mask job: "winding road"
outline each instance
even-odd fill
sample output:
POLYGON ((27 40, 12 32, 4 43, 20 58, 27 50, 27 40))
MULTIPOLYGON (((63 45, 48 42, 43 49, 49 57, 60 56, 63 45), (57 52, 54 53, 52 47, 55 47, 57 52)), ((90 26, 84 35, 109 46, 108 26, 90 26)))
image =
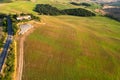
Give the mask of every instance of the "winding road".
POLYGON ((9 47, 13 39, 13 33, 12 26, 12 22, 9 16, 7 16, 7 23, 8 29, 7 27, 8 33, 8 34, 6 42, 4 45, 3 50, 0 56, 0 72, 1 72, 3 65, 4 64, 7 53, 9 47))

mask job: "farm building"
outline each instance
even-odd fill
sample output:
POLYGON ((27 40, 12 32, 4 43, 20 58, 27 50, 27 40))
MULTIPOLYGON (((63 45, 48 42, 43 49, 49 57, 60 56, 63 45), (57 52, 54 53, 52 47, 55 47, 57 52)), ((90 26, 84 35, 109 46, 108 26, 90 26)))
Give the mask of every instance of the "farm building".
POLYGON ((20 16, 15 19, 19 20, 30 20, 31 18, 31 16, 29 15, 25 16, 20 16))
POLYGON ((21 25, 20 26, 20 30, 19 35, 22 35, 23 34, 32 28, 34 27, 30 24, 23 24, 21 25))

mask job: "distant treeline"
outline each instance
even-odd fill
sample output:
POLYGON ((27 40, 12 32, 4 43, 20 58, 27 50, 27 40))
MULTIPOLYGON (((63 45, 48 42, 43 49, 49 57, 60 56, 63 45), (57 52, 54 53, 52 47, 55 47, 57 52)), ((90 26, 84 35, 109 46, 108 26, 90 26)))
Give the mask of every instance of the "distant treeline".
POLYGON ((7 3, 12 2, 12 0, 0 0, 0 2, 5 3, 3 2, 7 3))
POLYGON ((105 15, 104 16, 115 20, 120 22, 120 18, 116 18, 112 15, 107 14, 105 15))
POLYGON ((70 4, 78 6, 84 6, 88 7, 92 5, 91 4, 83 2, 84 3, 82 3, 70 2, 70 4))
POLYGON ((0 0, 0 3, 9 3, 15 1, 32 1, 30 0, 0 0))
POLYGON ((7 14, 0 13, 0 18, 4 18, 6 15, 7 14))
POLYGON ((41 14, 48 15, 67 15, 80 16, 95 16, 95 13, 92 12, 88 10, 81 8, 68 9, 60 10, 55 7, 50 6, 52 5, 46 4, 37 4, 35 8, 35 11, 39 13, 41 16, 41 14))

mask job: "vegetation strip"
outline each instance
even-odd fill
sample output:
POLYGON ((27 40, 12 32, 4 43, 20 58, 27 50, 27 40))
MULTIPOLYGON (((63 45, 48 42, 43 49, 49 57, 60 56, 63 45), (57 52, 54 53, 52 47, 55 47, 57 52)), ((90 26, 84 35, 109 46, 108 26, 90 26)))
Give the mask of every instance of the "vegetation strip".
POLYGON ((37 12, 40 14, 51 15, 67 15, 80 16, 85 16, 83 17, 91 16, 95 16, 96 14, 88 10, 81 8, 68 9, 60 10, 55 7, 50 6, 52 5, 46 4, 37 4, 35 10, 37 12))

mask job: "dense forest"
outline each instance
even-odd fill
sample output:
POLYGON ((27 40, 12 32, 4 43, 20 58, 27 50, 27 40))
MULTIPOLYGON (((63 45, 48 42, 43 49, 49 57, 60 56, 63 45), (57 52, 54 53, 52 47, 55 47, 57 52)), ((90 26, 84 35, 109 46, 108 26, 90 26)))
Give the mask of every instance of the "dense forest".
POLYGON ((37 4, 35 10, 37 12, 39 12, 39 14, 52 15, 58 15, 63 14, 60 10, 55 7, 50 6, 52 5, 46 4, 37 4))
POLYGON ((55 7, 50 6, 52 5, 46 4, 37 4, 35 8, 35 11, 39 13, 41 16, 41 14, 48 15, 67 15, 80 16, 95 16, 95 13, 92 12, 88 10, 82 8, 68 9, 60 10, 55 7))
POLYGON ((92 12, 88 10, 81 8, 77 8, 73 9, 66 9, 61 11, 68 15, 81 16, 95 16, 95 13, 92 12))

